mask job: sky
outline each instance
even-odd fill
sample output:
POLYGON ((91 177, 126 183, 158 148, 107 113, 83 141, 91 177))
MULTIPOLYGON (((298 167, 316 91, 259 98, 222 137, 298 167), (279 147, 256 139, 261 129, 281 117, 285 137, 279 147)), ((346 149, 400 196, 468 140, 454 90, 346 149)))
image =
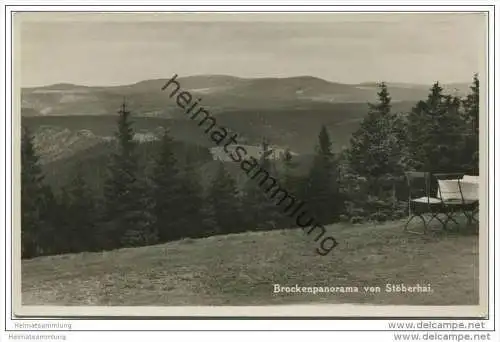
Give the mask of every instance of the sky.
POLYGON ((485 67, 487 16, 480 13, 359 14, 337 13, 307 14, 254 14, 248 13, 210 14, 104 14, 81 13, 65 14, 19 13, 14 18, 16 24, 14 45, 17 49, 13 59, 17 62, 22 87, 67 83, 104 86, 129 84, 148 79, 169 78, 175 73, 181 76, 208 74, 220 74, 244 77, 285 77, 309 75, 336 82, 351 83, 382 81, 428 84, 438 81, 445 83, 470 82, 474 73, 482 71, 485 67))

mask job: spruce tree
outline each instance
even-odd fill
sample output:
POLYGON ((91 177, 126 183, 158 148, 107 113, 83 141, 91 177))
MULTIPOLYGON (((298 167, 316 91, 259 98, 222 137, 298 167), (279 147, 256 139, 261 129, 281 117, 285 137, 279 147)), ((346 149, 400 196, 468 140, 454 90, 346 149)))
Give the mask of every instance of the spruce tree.
POLYGON ((101 248, 96 222, 98 218, 95 200, 91 190, 88 186, 82 173, 82 168, 79 164, 75 169, 73 178, 62 190, 60 207, 65 211, 61 211, 60 216, 64 217, 64 228, 60 230, 60 235, 64 237, 65 244, 64 248, 65 252, 73 253, 85 251, 95 251, 101 248))
POLYGON ((324 224, 336 221, 343 210, 343 199, 339 191, 338 170, 336 160, 331 148, 331 141, 325 126, 323 125, 319 134, 319 142, 316 149, 316 154, 313 161, 313 164, 309 172, 308 180, 306 184, 305 195, 307 202, 307 206, 309 207, 317 222, 324 224))
POLYGON ((467 96, 462 102, 464 110, 463 115, 465 137, 464 142, 463 160, 462 163, 465 170, 474 174, 479 174, 479 81, 478 74, 475 74, 473 78, 473 82, 470 88, 471 92, 467 96))
POLYGON ((295 185, 295 179, 294 170, 296 165, 293 159, 293 156, 289 148, 286 148, 284 152, 283 157, 281 161, 283 165, 283 169, 282 184, 285 189, 290 192, 296 192, 295 185))
POLYGON ((205 205, 203 195, 203 188, 201 184, 200 177, 197 171, 198 166, 191 152, 187 152, 183 167, 180 174, 180 187, 178 196, 177 209, 179 216, 180 231, 176 238, 182 238, 187 237, 194 238, 206 236, 205 217, 205 205))
POLYGON ((64 227, 60 225, 60 206, 57 198, 51 187, 45 184, 42 187, 40 207, 40 231, 38 235, 39 243, 41 247, 41 254, 46 255, 58 254, 62 252, 55 242, 55 238, 64 227))
MULTIPOLYGON (((281 188, 285 190, 298 201, 302 198, 301 188, 303 180, 303 177, 298 176, 296 171, 297 163, 294 158, 289 148, 286 148, 283 155, 282 159, 280 161, 282 165, 282 173, 280 178, 281 182, 281 188)), ((287 212, 294 210, 286 210, 287 207, 278 209, 281 210, 283 214, 279 223, 280 228, 291 228, 296 226, 296 222, 295 218, 287 215, 287 212)))
POLYGON ((375 104, 369 104, 369 113, 363 120, 359 128, 353 135, 351 139, 350 149, 348 153, 348 160, 350 168, 355 174, 365 177, 375 183, 383 177, 400 172, 399 167, 399 160, 398 156, 403 146, 402 141, 398 141, 400 137, 397 131, 397 118, 391 111, 391 100, 386 84, 382 82, 379 86, 378 99, 380 100, 375 104))
POLYGON ((244 211, 243 215, 246 228, 252 230, 270 230, 276 228, 278 222, 282 216, 280 210, 268 196, 266 186, 261 186, 264 170, 271 177, 275 176, 271 169, 272 164, 269 158, 271 152, 268 140, 263 138, 261 155, 258 161, 258 165, 254 168, 244 186, 242 204, 244 211))
POLYGON ((224 166, 224 162, 219 162, 218 165, 216 174, 209 189, 208 202, 211 208, 211 212, 213 216, 213 221, 215 225, 213 233, 218 234, 227 234, 241 232, 242 230, 242 225, 236 183, 234 179, 228 172, 224 166))
POLYGON ((174 153, 174 143, 168 132, 164 131, 163 135, 160 142, 158 153, 154 161, 153 171, 150 178, 151 186, 153 212, 155 220, 155 229, 158 233, 159 242, 164 242, 177 239, 183 235, 182 216, 182 212, 179 210, 182 203, 179 203, 179 197, 182 196, 182 186, 176 159, 174 153))
POLYGON ((21 154, 21 254, 23 258, 29 258, 37 256, 43 253, 43 242, 47 227, 46 217, 44 211, 46 206, 45 201, 46 189, 43 182, 44 178, 39 162, 39 158, 35 150, 33 141, 33 137, 27 127, 22 127, 21 154))
POLYGON ((459 172, 462 168, 460 164, 462 149, 462 123, 459 112, 459 100, 455 97, 443 94, 443 89, 437 81, 431 89, 427 101, 421 101, 415 106, 410 114, 408 121, 408 147, 411 166, 417 170, 432 172, 459 172))
POLYGON ((155 243, 157 239, 157 233, 152 229, 150 209, 150 202, 148 198, 144 180, 140 178, 139 173, 138 158, 136 150, 136 143, 129 112, 124 102, 119 112, 117 137, 117 150, 112 154, 104 189, 105 203, 106 241, 108 248, 139 246, 155 243))

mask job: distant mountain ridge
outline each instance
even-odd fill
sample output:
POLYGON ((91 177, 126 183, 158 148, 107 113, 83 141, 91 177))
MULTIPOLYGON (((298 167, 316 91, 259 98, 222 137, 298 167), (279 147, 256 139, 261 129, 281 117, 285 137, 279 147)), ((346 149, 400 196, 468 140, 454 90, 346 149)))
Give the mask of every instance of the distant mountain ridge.
MULTIPOLYGON (((376 82, 366 82, 358 84, 337 83, 311 76, 300 76, 281 78, 245 78, 223 75, 182 76, 176 78, 183 89, 191 92, 194 97, 199 98, 205 107, 214 109, 214 114, 218 111, 259 109, 308 107, 318 104, 349 103, 363 103, 376 101, 376 82)), ((181 117, 175 101, 169 98, 170 90, 160 91, 169 78, 143 80, 134 84, 114 86, 87 86, 64 83, 38 87, 23 88, 21 92, 22 116, 71 115, 108 115, 114 113, 125 98, 137 115, 170 118, 181 117)), ((431 86, 399 83, 387 83, 393 102, 410 101, 415 102, 426 98, 431 86)), ((447 91, 459 96, 465 96, 470 88, 468 83, 457 83, 443 86, 447 91)))
MULTIPOLYGON (((313 152, 321 125, 325 125, 331 134, 334 151, 338 151, 349 144, 350 137, 368 111, 367 102, 376 102, 378 88, 376 82, 367 82, 354 85, 330 82, 313 76, 300 76, 284 78, 259 78, 251 79, 222 75, 185 76, 177 79, 183 90, 187 90, 217 117, 218 124, 238 133, 240 143, 259 145, 264 137, 279 146, 289 147, 300 154, 307 154, 313 152)), ((116 127, 117 111, 125 98, 133 115, 134 126, 139 140, 148 141, 157 136, 159 128, 168 128, 174 140, 207 148, 212 147, 208 137, 177 105, 175 99, 168 97, 174 87, 161 91, 168 79, 145 80, 133 84, 107 87, 97 87, 60 83, 41 87, 23 88, 21 96, 22 105, 21 111, 23 124, 29 127, 35 135, 35 143, 44 163, 48 163, 67 158, 101 144, 113 137, 116 127)), ((409 112, 416 102, 427 98, 430 86, 409 84, 394 84, 388 83, 394 112, 409 112)), ((453 91, 456 87, 461 97, 468 92, 468 84, 444 86, 453 91)))

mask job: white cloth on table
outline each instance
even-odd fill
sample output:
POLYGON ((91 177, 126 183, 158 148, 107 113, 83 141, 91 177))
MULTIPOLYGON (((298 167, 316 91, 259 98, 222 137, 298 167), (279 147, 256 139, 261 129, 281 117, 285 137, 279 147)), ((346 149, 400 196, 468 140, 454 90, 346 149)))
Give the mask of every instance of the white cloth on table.
POLYGON ((423 197, 412 199, 413 202, 426 203, 432 204, 441 203, 441 200, 437 198, 429 197, 423 196, 425 197, 423 197))
POLYGON ((479 176, 470 176, 466 175, 461 179, 438 180, 439 186, 437 197, 446 200, 462 199, 462 195, 464 200, 479 200, 479 176))
POLYGON ((460 183, 464 199, 467 200, 479 200, 479 176, 468 176, 466 175, 461 181, 460 183))

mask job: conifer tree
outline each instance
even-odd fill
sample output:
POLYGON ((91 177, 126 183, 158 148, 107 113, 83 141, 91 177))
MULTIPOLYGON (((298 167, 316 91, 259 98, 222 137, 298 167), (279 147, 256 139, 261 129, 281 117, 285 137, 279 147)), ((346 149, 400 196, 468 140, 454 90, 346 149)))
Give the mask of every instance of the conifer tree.
POLYGON ((187 152, 185 161, 180 176, 180 186, 177 209, 179 214, 181 230, 176 238, 190 237, 193 238, 205 236, 205 208, 203 194, 203 190, 197 169, 198 165, 197 165, 191 152, 187 152))
POLYGON ((62 253, 58 247, 54 242, 54 238, 58 233, 58 232, 65 227, 59 224, 60 210, 58 199, 50 186, 45 183, 42 187, 40 210, 40 231, 38 235, 39 245, 41 247, 41 251, 40 255, 49 255, 62 253))
POLYGON ((286 148, 283 155, 283 159, 281 160, 283 164, 283 170, 284 170, 282 180, 283 187, 289 191, 295 192, 294 189, 295 185, 294 178, 294 170, 296 165, 295 164, 293 160, 293 156, 289 148, 286 148))
POLYGON ((59 235, 64 237, 64 252, 75 253, 85 251, 95 251, 100 249, 99 238, 96 221, 98 220, 96 204, 92 192, 88 186, 82 173, 82 167, 78 165, 76 166, 73 178, 62 190, 60 205, 61 211, 59 215, 63 217, 64 226, 58 229, 60 233, 59 235))
POLYGON ((246 228, 252 230, 258 229, 265 230, 275 229, 281 215, 279 209, 267 195, 265 186, 261 187, 261 183, 264 172, 273 177, 271 170, 271 163, 269 156, 271 152, 268 141, 265 138, 262 143, 262 151, 256 167, 254 168, 244 186, 242 204, 244 212, 244 219, 246 228))
POLYGON ((409 137, 408 146, 410 162, 415 169, 431 172, 458 172, 461 170, 460 159, 461 151, 463 147, 461 143, 462 131, 462 123, 459 112, 459 100, 455 97, 443 94, 443 89, 437 81, 431 89, 430 93, 426 101, 421 101, 415 106, 410 114, 408 121, 408 132, 409 137))
MULTIPOLYGON (((279 161, 282 163, 283 169, 281 176, 281 187, 287 191, 294 199, 299 200, 302 198, 302 183, 304 178, 297 175, 295 170, 298 164, 294 160, 293 155, 288 147, 284 150, 283 158, 279 161)), ((291 228, 296 226, 296 222, 295 218, 287 215, 286 207, 281 209, 283 214, 279 223, 280 228, 291 228)))
POLYGON ((331 141, 325 126, 323 125, 319 134, 319 142, 316 149, 316 154, 314 158, 313 164, 310 170, 305 192, 305 196, 307 200, 307 204, 315 218, 317 222, 324 224, 333 222, 337 220, 343 209, 343 198, 339 191, 338 172, 336 160, 331 148, 331 141))
POLYGON ((463 154, 464 158, 463 163, 464 169, 468 172, 479 174, 479 79, 478 74, 475 74, 473 78, 473 82, 470 88, 471 92, 467 96, 462 102, 464 109, 463 116, 465 137, 463 154))
POLYGON ((47 190, 43 182, 44 178, 39 162, 39 158, 35 150, 33 141, 33 137, 27 127, 22 127, 21 155, 21 252, 22 258, 29 258, 37 256, 43 253, 43 240, 46 233, 47 225, 45 211, 46 204, 45 197, 47 190))
POLYGON ((215 225, 214 233, 219 234, 227 234, 241 232, 243 227, 242 226, 239 204, 238 192, 235 180, 227 171, 223 162, 219 162, 216 174, 209 189, 208 200, 213 217, 213 221, 215 225))
POLYGON ((153 172, 150 178, 151 185, 153 213, 155 218, 155 229, 158 233, 159 242, 165 242, 178 238, 183 235, 182 218, 179 208, 181 204, 178 197, 182 195, 182 186, 176 159, 174 153, 173 141, 168 132, 169 131, 165 131, 161 139, 158 153, 154 161, 153 172))
POLYGON ((391 111, 391 99, 387 87, 384 82, 379 85, 378 99, 378 103, 374 104, 369 104, 369 112, 362 122, 359 128, 352 136, 350 149, 348 152, 348 160, 351 170, 358 175, 376 182, 382 177, 400 172, 399 167, 399 155, 404 145, 404 141, 397 141, 402 137, 398 134, 396 124, 397 117, 391 111))
POLYGON ((243 218, 244 222, 245 230, 256 230, 261 226, 265 224, 266 218, 260 210, 261 199, 258 186, 254 180, 248 179, 245 183, 243 187, 242 205, 243 211, 243 218))
POLYGON ((106 232, 108 249, 126 246, 139 246, 154 243, 157 239, 157 234, 152 229, 150 209, 151 204, 148 198, 144 180, 139 177, 138 160, 134 138, 134 133, 130 119, 130 113, 124 102, 119 112, 117 137, 117 151, 111 156, 111 160, 108 170, 108 177, 104 186, 106 232))

